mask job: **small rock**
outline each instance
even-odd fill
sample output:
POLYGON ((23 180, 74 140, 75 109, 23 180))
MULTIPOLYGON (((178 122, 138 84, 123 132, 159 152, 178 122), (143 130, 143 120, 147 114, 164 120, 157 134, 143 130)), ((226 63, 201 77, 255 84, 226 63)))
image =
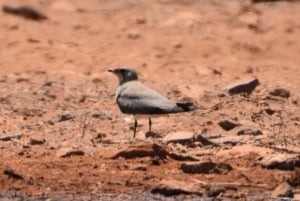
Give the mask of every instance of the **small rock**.
POLYGON ((6 169, 3 171, 4 175, 6 175, 11 178, 18 180, 23 180, 24 179, 23 176, 15 172, 14 170, 10 169, 6 169))
POLYGON ((235 128, 235 127, 240 125, 239 123, 228 120, 223 120, 221 121, 217 124, 225 130, 228 131, 234 128, 235 128))
POLYGON ((45 143, 47 141, 44 139, 37 139, 31 138, 29 142, 30 145, 41 145, 45 143))
POLYGON ((253 73, 254 71, 254 70, 252 66, 248 66, 247 70, 246 68, 246 73, 253 73))
POLYGON ((225 192, 225 188, 224 187, 220 187, 216 186, 217 187, 209 186, 206 191, 207 196, 210 197, 215 197, 219 195, 220 193, 224 193, 225 192))
POLYGON ((131 168, 133 170, 146 171, 147 170, 147 166, 143 164, 138 164, 140 165, 137 165, 131 168))
POLYGON ((159 157, 154 157, 152 161, 151 160, 151 164, 155 166, 159 166, 161 164, 160 160, 161 161, 159 157))
POLYGON ((45 80, 43 84, 43 86, 52 86, 53 82, 52 80, 45 80))
POLYGON ((26 40, 30 43, 40 43, 40 40, 33 38, 29 38, 26 40))
POLYGON ((186 182, 184 181, 180 181, 172 179, 170 180, 163 180, 160 182, 158 187, 154 187, 151 191, 151 193, 156 194, 161 194, 165 196, 173 196, 183 194, 195 194, 201 196, 202 196, 203 193, 198 190, 200 190, 197 184, 190 181, 186 182))
POLYGON ((24 77, 19 77, 17 78, 16 79, 17 84, 18 83, 23 82, 29 82, 30 80, 30 78, 24 77))
POLYGON ((191 154, 184 154, 173 152, 171 153, 169 153, 168 156, 173 159, 175 160, 182 161, 199 161, 199 159, 190 155, 191 154))
POLYGON ((139 17, 135 19, 136 23, 139 24, 145 24, 146 22, 146 18, 140 17, 139 17))
POLYGON ((142 157, 153 157, 157 156, 160 158, 166 158, 167 154, 167 152, 162 146, 155 144, 147 144, 143 145, 136 146, 130 146, 121 150, 115 150, 108 152, 103 155, 104 158, 112 159, 116 159, 120 157, 126 158, 126 159, 142 157))
POLYGON ((185 144, 190 143, 194 141, 194 134, 193 132, 185 131, 181 131, 177 132, 171 133, 165 136, 163 140, 164 143, 178 143, 185 144))
POLYGON ((99 111, 95 111, 91 113, 91 116, 94 118, 102 119, 106 116, 103 112, 99 111))
POLYGON ((287 98, 290 97, 290 92, 286 89, 281 88, 277 88, 273 90, 268 93, 273 96, 278 96, 283 98, 287 98))
POLYGON ((274 169, 289 170, 293 170, 296 166, 300 166, 300 159, 297 155, 287 154, 274 154, 265 157, 259 162, 263 168, 274 169))
POLYGON ((3 12, 10 14, 17 15, 17 16, 21 16, 27 19, 40 21, 43 20, 47 19, 47 16, 46 16, 38 11, 28 6, 13 7, 6 5, 5 4, 2 8, 3 12))
POLYGON ((172 46, 176 49, 179 49, 183 47, 183 44, 179 42, 177 43, 176 43, 172 46))
POLYGON ((241 128, 237 133, 237 135, 250 135, 255 136, 264 134, 258 129, 252 128, 241 128))
POLYGON ((210 162, 192 163, 183 163, 180 168, 184 173, 195 174, 207 174, 212 173, 221 174, 225 174, 233 169, 229 164, 225 163, 218 163, 212 162, 208 161, 210 162))
POLYGON ((80 150, 75 150, 71 148, 63 148, 59 150, 58 150, 56 154, 57 156, 62 158, 74 156, 80 156, 84 155, 84 151, 80 150))
POLYGON ((280 197, 293 198, 294 196, 291 186, 287 183, 285 182, 281 184, 277 187, 275 189, 272 193, 271 197, 274 198, 280 197))
POLYGON ((140 38, 140 33, 136 31, 131 31, 127 32, 126 36, 127 34, 127 38, 132 39, 136 39, 140 38))
POLYGON ((215 146, 219 146, 219 145, 211 141, 204 137, 200 134, 196 134, 194 137, 196 142, 197 141, 199 142, 204 146, 208 146, 210 145, 215 146))
POLYGON ((276 112, 276 111, 270 108, 266 108, 265 111, 267 114, 272 115, 276 112))
POLYGON ((212 69, 213 74, 218 75, 222 75, 222 71, 216 69, 212 69))
POLYGON ((217 137, 213 137, 215 138, 211 139, 212 142, 218 145, 229 145, 233 146, 241 142, 242 141, 244 136, 230 135, 220 135, 217 137))
POLYGON ((229 94, 233 94, 244 93, 251 94, 255 88, 259 85, 259 80, 256 78, 254 78, 250 80, 245 82, 241 82, 233 85, 234 86, 228 87, 228 92, 229 94))
POLYGON ((84 103, 86 101, 87 97, 86 95, 81 95, 78 100, 78 103, 84 103))
POLYGON ((65 114, 61 114, 58 116, 58 120, 56 121, 60 122, 70 120, 75 118, 75 115, 70 113, 63 113, 65 114))
POLYGON ((103 80, 101 78, 95 77, 94 79, 93 77, 91 81, 96 84, 99 83, 103 83, 103 80))

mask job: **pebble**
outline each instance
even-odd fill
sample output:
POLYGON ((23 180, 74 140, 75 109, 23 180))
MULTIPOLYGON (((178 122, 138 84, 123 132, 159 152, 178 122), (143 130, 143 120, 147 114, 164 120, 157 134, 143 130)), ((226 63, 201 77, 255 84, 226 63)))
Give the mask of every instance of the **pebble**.
POLYGON ((70 120, 75 118, 75 115, 70 113, 63 113, 65 114, 60 114, 58 117, 57 121, 60 122, 70 120))
POLYGON ((76 149, 70 148, 63 148, 59 150, 58 150, 56 154, 59 157, 64 158, 74 156, 80 156, 84 155, 84 151, 76 149))
POLYGON ((228 131, 240 125, 239 123, 229 120, 221 120, 218 124, 220 127, 227 131, 228 131))
POLYGON ((169 143, 179 143, 183 144, 190 143, 194 141, 194 133, 189 131, 179 131, 177 132, 171 133, 167 135, 163 138, 163 142, 168 144, 169 143))
POLYGON ((276 88, 269 92, 269 94, 273 96, 278 96, 284 98, 289 98, 290 96, 290 91, 286 90, 288 89, 280 88, 276 88))
POLYGON ((4 175, 6 175, 11 178, 18 180, 23 180, 24 179, 23 176, 18 173, 17 174, 14 170, 10 169, 5 169, 3 172, 4 175))
POLYGON ((263 168, 273 169, 288 170, 292 170, 294 169, 296 165, 300 165, 300 159, 297 155, 289 154, 280 154, 276 153, 278 154, 269 155, 265 157, 259 162, 263 168))
POLYGON ((183 194, 188 195, 186 194, 190 194, 203 195, 203 194, 200 190, 197 184, 191 181, 181 181, 173 179, 168 179, 170 180, 164 179, 159 183, 157 187, 154 187, 151 191, 151 193, 156 194, 161 194, 165 196, 173 196, 183 194))
POLYGON ((166 158, 166 157, 168 153, 162 146, 155 144, 144 144, 146 145, 141 145, 129 146, 125 148, 120 150, 121 149, 112 150, 105 153, 104 153, 103 157, 107 159, 117 159, 120 157, 128 159, 134 158, 147 157, 154 157, 158 156, 160 158, 166 158))
POLYGON ((136 31, 130 31, 126 33, 127 38, 130 39, 136 39, 140 38, 140 33, 136 31))
POLYGON ((31 138, 29 142, 30 145, 41 145, 45 143, 47 141, 44 139, 39 139, 31 138))
POLYGON ((257 78, 253 78, 253 79, 245 81, 246 82, 240 82, 230 87, 228 87, 228 93, 231 94, 235 94, 244 93, 251 94, 254 90, 259 84, 259 80, 257 78))

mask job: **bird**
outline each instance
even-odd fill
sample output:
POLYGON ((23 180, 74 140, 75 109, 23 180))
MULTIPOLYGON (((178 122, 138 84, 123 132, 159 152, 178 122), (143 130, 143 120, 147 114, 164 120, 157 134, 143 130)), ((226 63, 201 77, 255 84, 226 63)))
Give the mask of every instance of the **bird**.
POLYGON ((125 68, 109 68, 108 71, 116 75, 119 81, 119 85, 116 91, 116 96, 115 98, 118 106, 122 113, 128 114, 132 114, 134 116, 134 120, 133 137, 135 137, 138 124, 138 116, 147 117, 149 126, 149 132, 151 132, 152 122, 151 117, 156 116, 165 115, 173 113, 187 112, 199 109, 191 103, 182 103, 174 102, 165 97, 156 91, 150 88, 139 81, 138 76, 136 70, 132 68, 125 68))

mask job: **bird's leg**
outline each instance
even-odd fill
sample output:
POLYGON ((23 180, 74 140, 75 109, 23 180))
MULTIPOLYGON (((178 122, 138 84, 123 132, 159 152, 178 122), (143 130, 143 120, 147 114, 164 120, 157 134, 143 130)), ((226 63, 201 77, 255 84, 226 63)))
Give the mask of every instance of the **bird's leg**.
POLYGON ((149 132, 151 132, 151 128, 152 124, 151 117, 149 117, 149 132))
POLYGON ((134 124, 134 132, 133 137, 135 137, 136 133, 136 131, 138 123, 136 118, 135 117, 134 124))

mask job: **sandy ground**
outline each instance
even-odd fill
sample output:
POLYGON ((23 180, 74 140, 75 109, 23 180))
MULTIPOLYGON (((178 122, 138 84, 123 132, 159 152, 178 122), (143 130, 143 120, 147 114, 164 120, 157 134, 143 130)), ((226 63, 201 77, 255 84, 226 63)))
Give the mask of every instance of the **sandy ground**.
POLYGON ((20 0, 10 1, 0 0, 0 5, 19 6, 28 5, 45 14, 49 18, 41 21, 32 20, 0 11, 0 137, 19 135, 21 136, 0 140, 0 199, 12 200, 23 195, 25 200, 37 200, 47 198, 54 200, 92 199, 96 200, 116 199, 129 200, 139 195, 144 200, 175 199, 198 199, 203 196, 223 199, 264 199, 270 197, 276 187, 285 182, 289 184, 296 198, 300 198, 300 48, 300 2, 279 1, 274 3, 253 3, 249 1, 171 0, 138 1, 130 0, 87 0, 20 0), (115 91, 118 85, 117 78, 106 71, 110 67, 129 66, 138 70, 141 81, 174 101, 188 101, 207 109, 200 112, 183 113, 153 119, 153 133, 147 133, 148 125, 146 120, 141 120, 136 139, 132 137, 132 122, 125 121, 128 116, 120 112, 114 100, 115 91), (257 77, 260 83, 250 95, 241 94, 229 95, 225 90, 228 86, 257 77), (197 134, 215 143, 209 145, 197 140, 187 143, 179 140, 166 144, 165 137, 180 133, 185 136, 197 134), (206 173, 201 165, 196 172, 184 170, 184 166, 209 162, 218 165, 206 173), (290 96, 286 98, 271 95, 270 91, 282 87, 290 92, 290 96), (219 122, 224 120, 235 122, 237 127, 227 131, 219 126, 219 122), (284 159, 269 166, 263 164, 277 157, 284 159), (252 132, 242 135, 236 134, 246 128, 252 132), (162 197, 168 194, 179 194, 184 197, 162 197))

